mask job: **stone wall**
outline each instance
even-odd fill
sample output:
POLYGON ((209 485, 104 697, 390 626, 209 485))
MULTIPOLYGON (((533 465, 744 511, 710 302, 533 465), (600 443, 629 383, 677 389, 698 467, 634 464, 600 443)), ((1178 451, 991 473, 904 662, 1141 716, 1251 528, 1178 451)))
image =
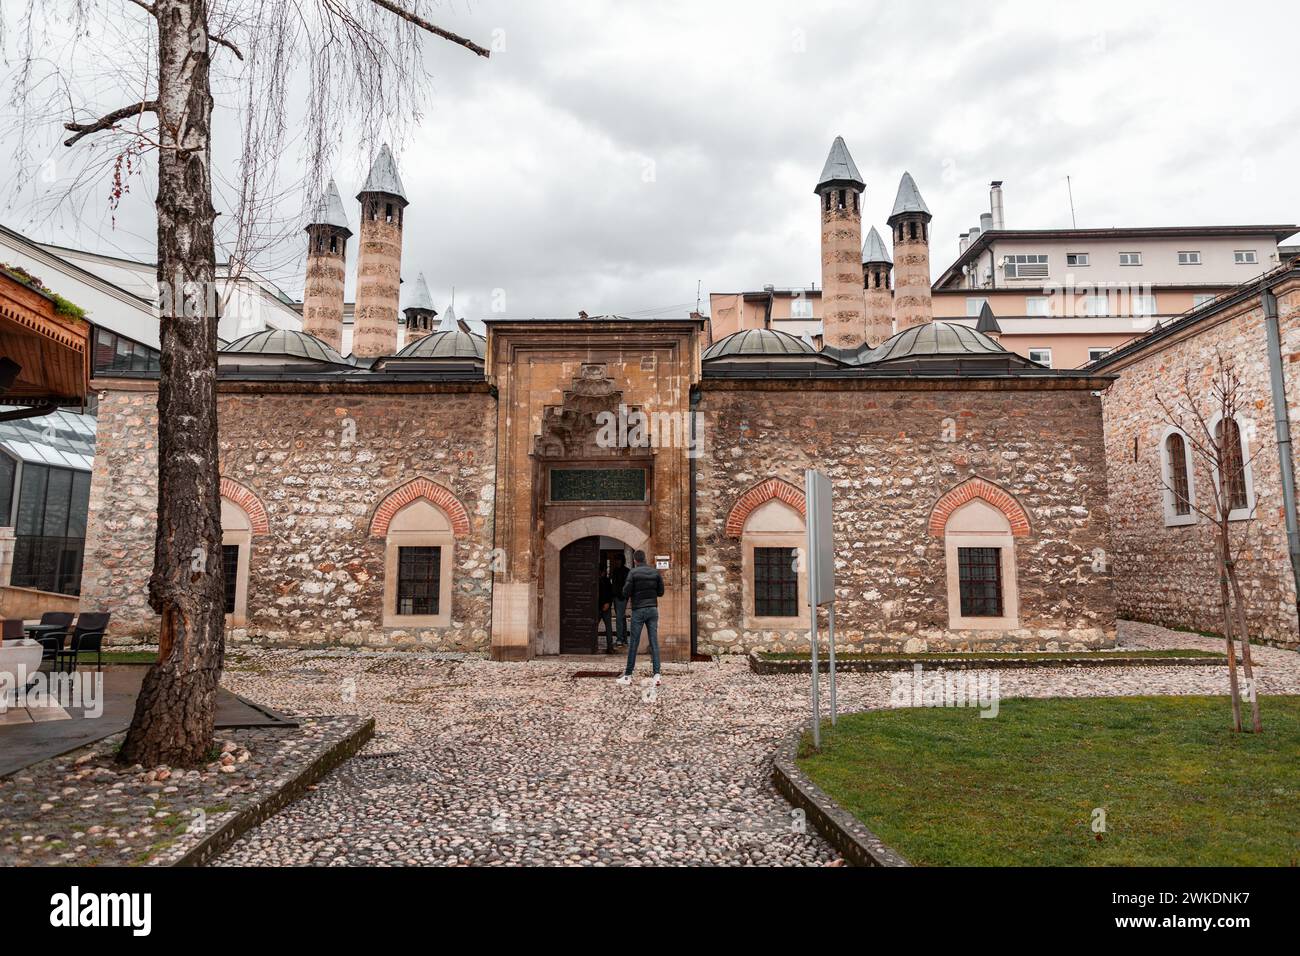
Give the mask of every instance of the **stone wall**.
MULTIPOLYGON (((221 472, 256 494, 268 513, 268 531, 252 537, 246 627, 231 632, 232 639, 300 646, 353 645, 486 651, 491 629, 491 538, 495 472, 493 449, 495 401, 482 387, 478 392, 415 394, 223 394, 220 398, 221 472), (387 494, 421 475, 451 490, 468 512, 471 531, 456 541, 451 627, 416 631, 382 628, 384 540, 370 537, 371 517, 387 494)), ((112 638, 153 637, 157 621, 146 602, 156 516, 156 392, 102 383, 96 467, 92 481, 82 608, 113 611, 112 638)))
MULTIPOLYGON (((1192 391, 1202 412, 1210 413, 1209 385, 1218 353, 1230 358, 1241 381, 1244 431, 1249 442, 1257 507, 1252 520, 1233 523, 1233 536, 1247 542, 1239 565, 1253 637, 1294 647, 1298 644, 1296 598, 1287 549, 1262 308, 1257 297, 1199 325, 1193 334, 1177 335, 1112 368, 1120 377, 1104 394, 1105 426, 1113 520, 1113 547, 1118 607, 1123 617, 1202 632, 1222 633, 1212 526, 1203 516, 1193 525, 1165 527, 1160 441, 1169 425, 1155 398, 1162 394, 1170 401, 1183 398, 1185 375, 1191 374, 1192 391)), ((1278 289, 1285 374, 1293 437, 1300 434, 1300 317, 1300 280, 1293 280, 1278 289)), ((1199 465, 1193 473, 1194 496, 1208 506, 1211 475, 1199 465)))
POLYGON ((837 647, 856 651, 984 648, 1056 650, 1112 645, 1115 607, 1109 572, 1096 570, 1097 555, 1108 547, 1108 521, 1100 402, 1086 386, 1011 388, 984 381, 960 390, 936 383, 828 382, 734 382, 705 379, 701 404, 707 453, 697 462, 697 609, 699 650, 706 653, 807 649, 806 624, 789 631, 746 632, 741 604, 741 541, 725 532, 729 512, 746 491, 768 478, 780 478, 802 489, 804 468, 815 467, 828 474, 834 490, 837 561, 837 647), (1031 533, 1015 539, 1022 628, 1011 631, 949 631, 944 540, 929 533, 930 514, 944 493, 976 475, 995 483, 1015 497, 1028 514, 1031 533))

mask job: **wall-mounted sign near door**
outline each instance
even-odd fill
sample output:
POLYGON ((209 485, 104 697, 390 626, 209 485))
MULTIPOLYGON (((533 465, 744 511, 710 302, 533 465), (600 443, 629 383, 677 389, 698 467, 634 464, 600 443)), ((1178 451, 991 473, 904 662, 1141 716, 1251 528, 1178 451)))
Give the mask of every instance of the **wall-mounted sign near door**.
POLYGON ((665 571, 670 569, 670 555, 655 555, 655 564, 657 569, 661 571, 665 571))

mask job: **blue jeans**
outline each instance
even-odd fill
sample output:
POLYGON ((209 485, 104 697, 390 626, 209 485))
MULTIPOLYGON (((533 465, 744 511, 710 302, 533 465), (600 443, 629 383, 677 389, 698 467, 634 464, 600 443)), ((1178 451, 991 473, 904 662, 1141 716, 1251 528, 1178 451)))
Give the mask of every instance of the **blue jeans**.
POLYGON ((634 608, 631 613, 631 633, 628 645, 628 656, 625 674, 629 676, 634 673, 642 625, 646 628, 652 657, 653 673, 657 676, 660 672, 660 655, 657 637, 657 631, 659 615, 657 607, 634 608))
POLYGON ((619 643, 627 643, 628 634, 627 613, 627 599, 616 597, 614 600, 614 612, 617 622, 617 635, 619 643))

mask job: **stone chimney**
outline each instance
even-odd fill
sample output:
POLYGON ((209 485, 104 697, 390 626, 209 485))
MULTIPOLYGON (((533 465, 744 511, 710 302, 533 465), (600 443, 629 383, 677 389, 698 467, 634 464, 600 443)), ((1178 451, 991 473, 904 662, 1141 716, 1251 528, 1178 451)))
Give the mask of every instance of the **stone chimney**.
POLYGON ((336 185, 331 179, 311 216, 305 230, 308 234, 308 244, 303 304, 303 330, 336 349, 341 351, 346 269, 345 253, 348 239, 352 235, 336 185))
POLYGON ((842 137, 836 137, 816 187, 821 212, 822 300, 823 345, 849 349, 858 348, 868 340, 859 258, 862 244, 861 221, 861 198, 865 185, 842 137))
POLYGON ((900 332, 913 326, 929 323, 933 321, 929 256, 929 226, 932 216, 910 174, 905 172, 901 180, 894 207, 888 222, 893 233, 895 290, 894 295, 895 332, 900 332))
POLYGON ((862 259, 864 294, 864 312, 867 344, 874 348, 893 335, 893 293, 891 287, 892 260, 878 231, 872 227, 863 246, 862 259))
POLYGON ((408 344, 431 333, 434 329, 433 321, 438 314, 434 308, 425 278, 421 271, 413 284, 408 302, 403 311, 406 321, 406 343, 408 344))
POLYGON ((358 264, 353 354, 360 357, 393 355, 396 351, 402 245, 403 209, 408 205, 394 159, 388 145, 384 144, 373 163, 368 177, 357 197, 361 204, 360 245, 358 264))

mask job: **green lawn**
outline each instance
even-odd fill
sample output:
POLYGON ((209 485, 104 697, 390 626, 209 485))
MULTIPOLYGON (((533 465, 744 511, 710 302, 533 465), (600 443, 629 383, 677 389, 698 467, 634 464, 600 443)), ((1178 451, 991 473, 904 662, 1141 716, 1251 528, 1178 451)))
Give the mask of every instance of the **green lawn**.
MULTIPOLYGON (((104 651, 102 655, 102 664, 143 664, 152 663, 157 660, 157 651, 104 651)), ((88 664, 92 666, 96 663, 96 655, 92 652, 82 651, 78 656, 79 666, 88 664)))
MULTIPOLYGON (((1171 649, 1163 650, 1096 651, 1062 652, 976 652, 884 653, 837 653, 836 660, 948 660, 968 658, 977 659, 1073 659, 1094 657, 1159 658, 1222 657, 1226 661, 1226 654, 1196 649, 1171 649)), ((776 661, 810 661, 810 652, 791 652, 773 653, 759 652, 760 659, 776 661)), ((824 660, 826 656, 822 651, 818 656, 824 660)))
POLYGON ((1227 697, 1002 700, 997 718, 981 718, 974 709, 903 709, 846 716, 834 730, 824 724, 821 754, 812 754, 807 736, 799 764, 823 789, 902 855, 918 865, 1145 866, 1216 865, 1296 865, 1300 858, 1300 697, 1268 697, 1261 701, 1264 735, 1232 734, 1227 697), (1095 807, 1105 810, 1106 829, 1099 842, 1091 827, 1095 807))

